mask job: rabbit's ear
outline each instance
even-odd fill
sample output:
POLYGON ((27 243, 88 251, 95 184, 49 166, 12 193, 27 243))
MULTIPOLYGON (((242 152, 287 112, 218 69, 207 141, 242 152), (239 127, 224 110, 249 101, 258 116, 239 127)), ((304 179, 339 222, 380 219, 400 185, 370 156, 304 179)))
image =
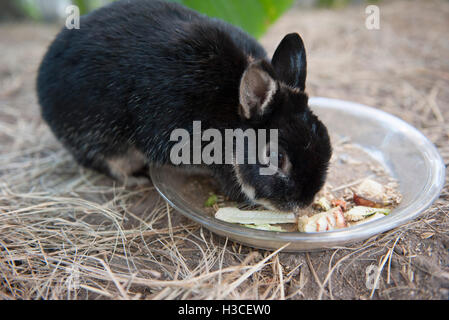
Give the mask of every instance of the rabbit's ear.
POLYGON ((250 65, 243 74, 240 85, 240 108, 239 113, 244 118, 249 119, 257 117, 261 117, 268 112, 268 108, 278 88, 277 83, 270 74, 266 69, 265 71, 261 62, 257 63, 257 62, 250 65))
POLYGON ((305 84, 307 73, 307 64, 305 47, 301 38, 297 33, 291 33, 284 37, 275 52, 272 59, 272 65, 275 70, 279 80, 291 87, 300 89, 301 91, 305 91, 305 84))

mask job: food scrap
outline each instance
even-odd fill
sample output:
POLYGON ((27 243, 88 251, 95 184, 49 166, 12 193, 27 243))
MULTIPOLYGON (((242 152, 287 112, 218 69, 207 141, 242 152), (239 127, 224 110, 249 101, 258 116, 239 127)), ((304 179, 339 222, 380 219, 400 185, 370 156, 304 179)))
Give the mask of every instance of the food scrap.
POLYGON ((363 220, 377 213, 381 214, 386 215, 390 214, 391 210, 386 208, 376 208, 361 206, 358 206, 354 207, 350 210, 344 213, 345 218, 349 221, 355 222, 363 220))
POLYGON ((218 219, 255 229, 275 231, 296 232, 323 232, 342 229, 366 223, 374 220, 383 218, 399 205, 402 199, 398 182, 381 162, 367 150, 360 146, 352 143, 350 139, 343 137, 333 137, 333 147, 334 151, 331 159, 326 183, 316 197, 316 201, 309 207, 294 213, 279 213, 267 211, 261 207, 242 207, 246 210, 240 210, 236 208, 228 208, 238 204, 220 201, 210 211, 218 219))
POLYGON ((346 201, 345 201, 341 199, 335 199, 331 201, 332 208, 333 207, 339 207, 344 211, 348 210, 347 209, 347 205, 346 201))
POLYGON ((259 225, 246 224, 245 227, 255 229, 268 231, 285 232, 285 231, 282 227, 274 225, 268 224, 257 224, 259 225))
POLYGON ((224 207, 226 208, 221 208, 216 212, 215 217, 220 220, 232 223, 248 224, 255 225, 277 224, 281 224, 296 223, 296 217, 294 213, 280 213, 269 211, 251 211, 241 210, 237 208, 233 207, 224 207))
POLYGON ((218 202, 218 198, 217 195, 213 194, 210 195, 210 196, 205 202, 204 206, 207 207, 212 207, 218 202))
POLYGON ((269 211, 247 211, 232 207, 221 208, 216 212, 215 217, 220 220, 232 223, 237 223, 249 228, 279 232, 290 231, 285 229, 280 225, 294 224, 294 230, 301 232, 321 232, 335 230, 357 225, 379 219, 391 213, 391 208, 400 202, 400 198, 394 193, 388 192, 388 188, 373 180, 369 179, 364 179, 353 192, 352 198, 346 200, 342 199, 336 199, 331 196, 325 197, 320 197, 313 203, 312 208, 320 212, 309 215, 305 215, 298 217, 293 213, 280 213, 269 211))
POLYGON ((325 211, 329 211, 332 207, 330 206, 332 205, 326 197, 322 197, 317 200, 317 201, 313 203, 313 206, 318 209, 321 209, 325 211))
POLYGON ((327 231, 336 229, 345 228, 347 225, 342 209, 339 206, 328 211, 313 215, 309 217, 307 216, 300 217, 298 220, 298 231, 303 232, 316 232, 327 231))

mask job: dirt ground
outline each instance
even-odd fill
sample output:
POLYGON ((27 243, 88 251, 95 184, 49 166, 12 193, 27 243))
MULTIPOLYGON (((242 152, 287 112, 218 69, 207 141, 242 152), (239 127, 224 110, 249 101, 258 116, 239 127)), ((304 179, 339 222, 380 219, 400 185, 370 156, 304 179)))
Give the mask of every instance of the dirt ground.
MULTIPOLYGON (((0 24, 0 299, 449 299, 449 200, 448 177, 440 198, 419 218, 403 226, 351 246, 321 252, 293 254, 252 249, 218 236, 183 217, 168 206, 150 184, 136 187, 123 187, 99 175, 78 167, 52 136, 40 117, 34 89, 36 70, 43 53, 60 27, 28 24, 0 24), (377 289, 370 286, 377 276, 377 289)), ((274 25, 261 41, 271 54, 285 33, 296 31, 302 35, 308 51, 308 91, 310 95, 345 99, 377 107, 398 116, 421 130, 438 148, 445 161, 449 164, 449 42, 447 36, 449 28, 449 1, 380 1, 380 30, 368 30, 365 26, 365 6, 355 6, 337 10, 293 8, 274 25)))

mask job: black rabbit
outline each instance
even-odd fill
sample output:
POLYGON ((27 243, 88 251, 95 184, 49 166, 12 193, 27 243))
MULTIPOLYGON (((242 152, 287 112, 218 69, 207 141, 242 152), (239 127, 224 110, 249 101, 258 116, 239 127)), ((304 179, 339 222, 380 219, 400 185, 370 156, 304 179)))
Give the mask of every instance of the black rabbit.
POLYGON ((278 171, 273 175, 260 175, 258 169, 264 164, 214 164, 206 166, 221 183, 226 194, 236 200, 246 200, 282 211, 291 210, 308 205, 323 185, 332 151, 327 129, 308 108, 308 96, 304 93, 306 76, 306 55, 302 40, 298 34, 289 34, 283 39, 269 63, 265 51, 256 40, 238 28, 217 19, 209 18, 175 3, 156 1, 135 0, 115 2, 80 18, 80 29, 62 30, 51 45, 40 66, 37 83, 37 90, 43 116, 55 135, 82 165, 120 179, 140 171, 148 165, 170 165, 170 151, 177 142, 169 140, 172 130, 182 128, 191 133, 194 121, 201 121, 202 129, 215 128, 222 132, 226 129, 279 129, 278 171))

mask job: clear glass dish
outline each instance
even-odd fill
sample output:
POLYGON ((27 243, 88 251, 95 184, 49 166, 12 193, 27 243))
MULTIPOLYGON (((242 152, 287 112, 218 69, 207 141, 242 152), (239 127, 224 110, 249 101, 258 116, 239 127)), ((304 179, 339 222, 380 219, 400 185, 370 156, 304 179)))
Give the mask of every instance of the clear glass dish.
POLYGON ((431 205, 439 195, 444 184, 445 174, 445 166, 435 146, 422 134, 416 129, 400 119, 380 110, 350 102, 325 98, 311 98, 309 103, 312 109, 326 125, 333 135, 350 138, 352 142, 362 147, 383 164, 392 176, 398 179, 403 199, 400 205, 389 215, 384 218, 360 225, 334 231, 312 233, 263 231, 248 228, 218 220, 205 212, 203 206, 205 200, 199 201, 192 192, 187 192, 186 185, 189 181, 189 174, 169 167, 150 168, 153 184, 169 204, 182 214, 213 232, 237 242, 253 247, 265 249, 277 249, 288 244, 284 251, 307 251, 327 249, 363 240, 401 225, 415 218, 431 205))

